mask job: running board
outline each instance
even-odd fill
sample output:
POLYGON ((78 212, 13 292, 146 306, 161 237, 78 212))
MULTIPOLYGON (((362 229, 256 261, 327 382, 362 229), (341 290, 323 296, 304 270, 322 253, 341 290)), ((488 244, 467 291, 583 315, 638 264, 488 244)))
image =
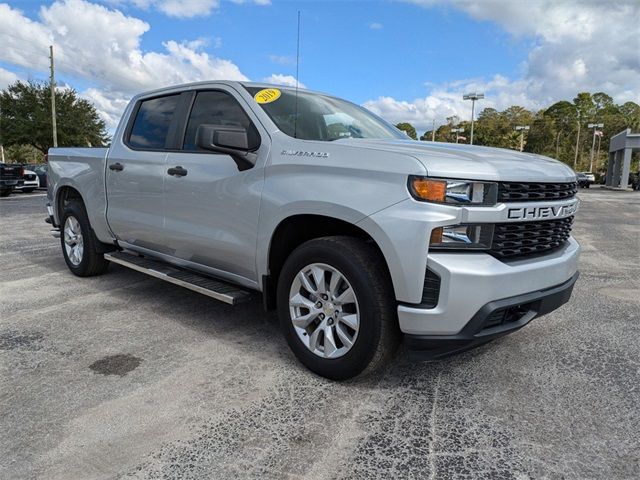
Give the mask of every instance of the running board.
POLYGON ((104 258, 109 261, 151 276, 183 287, 208 296, 228 304, 235 305, 251 298, 251 292, 229 283, 175 267, 148 257, 143 257, 118 251, 104 254, 104 258))

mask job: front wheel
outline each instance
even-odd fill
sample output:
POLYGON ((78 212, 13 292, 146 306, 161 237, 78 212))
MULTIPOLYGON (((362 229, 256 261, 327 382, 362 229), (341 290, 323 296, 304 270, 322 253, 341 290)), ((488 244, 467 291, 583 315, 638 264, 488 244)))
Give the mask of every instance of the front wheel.
POLYGON ((32 188, 23 188, 22 191, 24 193, 31 193, 36 189, 32 188))
POLYGON ((67 265, 71 272, 78 276, 85 277, 99 275, 107 270, 109 263, 97 249, 98 242, 91 228, 90 223, 83 204, 79 200, 73 199, 66 204, 62 213, 61 224, 62 224, 61 243, 63 254, 67 265))
POLYGON ((10 196, 13 190, 12 188, 6 188, 4 189, 0 189, 0 197, 6 197, 10 196))
POLYGON ((324 237, 309 241, 298 247, 286 260, 279 278, 277 295, 280 323, 287 341, 297 358, 309 369, 320 375, 331 379, 340 380, 351 378, 365 371, 374 371, 388 362, 398 345, 400 336, 397 324, 396 307, 391 281, 382 257, 374 246, 360 239, 349 237, 324 237))

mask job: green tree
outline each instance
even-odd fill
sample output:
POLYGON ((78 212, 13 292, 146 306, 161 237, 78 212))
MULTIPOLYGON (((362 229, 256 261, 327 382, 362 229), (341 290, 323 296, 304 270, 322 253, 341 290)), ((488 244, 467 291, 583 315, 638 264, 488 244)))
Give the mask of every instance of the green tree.
POLYGON ((29 145, 12 145, 5 148, 5 158, 8 163, 43 163, 44 159, 44 154, 33 146, 29 145))
POLYGON ((416 130, 414 126, 407 122, 401 122, 394 126, 399 129, 407 133, 407 135, 411 138, 415 140, 417 140, 417 134, 416 130))
MULTIPOLYGON (((49 84, 18 81, 0 92, 0 120, 2 127, 2 141, 5 146, 20 145, 30 145, 44 153, 52 146, 51 97, 49 84)), ((55 94, 56 101, 58 146, 104 146, 109 140, 104 122, 100 119, 94 106, 88 101, 78 97, 77 92, 71 89, 58 89, 55 94)))

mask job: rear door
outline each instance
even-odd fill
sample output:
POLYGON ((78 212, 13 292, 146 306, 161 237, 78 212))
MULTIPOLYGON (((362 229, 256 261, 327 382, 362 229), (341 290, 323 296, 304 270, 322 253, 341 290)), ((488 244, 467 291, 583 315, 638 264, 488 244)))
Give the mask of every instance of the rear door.
POLYGON ((177 121, 177 112, 182 100, 180 92, 139 100, 133 109, 129 123, 121 139, 117 139, 109 152, 106 171, 106 179, 108 198, 107 220, 111 229, 119 241, 160 252, 164 252, 164 220, 163 191, 166 174, 165 162, 168 152, 175 147, 175 133, 177 121))
POLYGON ((166 163, 167 169, 181 167, 184 173, 180 176, 167 174, 165 178, 165 236, 167 245, 175 257, 209 267, 230 278, 237 276, 256 281, 255 259, 258 218, 264 171, 263 166, 268 154, 269 143, 261 141, 268 137, 249 109, 242 105, 243 99, 235 97, 233 89, 222 87, 218 89, 194 92, 186 123, 182 151, 169 153, 166 163), (195 143, 196 129, 203 124, 244 126, 249 134, 249 141, 258 158, 255 167, 243 170, 230 155, 199 149, 195 143))

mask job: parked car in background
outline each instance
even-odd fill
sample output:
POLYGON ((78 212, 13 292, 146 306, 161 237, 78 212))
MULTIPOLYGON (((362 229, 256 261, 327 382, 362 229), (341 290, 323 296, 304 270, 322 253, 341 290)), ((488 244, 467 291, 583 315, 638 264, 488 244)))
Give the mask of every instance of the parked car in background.
POLYGON ((40 187, 40 184, 38 176, 33 170, 26 169, 25 170, 23 166, 22 184, 15 187, 16 190, 20 190, 24 193, 30 193, 40 187))
POLYGON ((593 173, 585 172, 578 172, 577 175, 577 179, 579 187, 584 188, 589 188, 591 184, 595 184, 595 177, 593 173))
POLYGON ((5 197, 10 195, 14 189, 20 186, 23 182, 22 177, 24 170, 21 165, 12 165, 0 163, 0 197, 5 197))
POLYGON ((47 188, 47 178, 48 164, 27 164, 23 166, 25 169, 32 170, 38 176, 39 182, 39 188, 47 188))

